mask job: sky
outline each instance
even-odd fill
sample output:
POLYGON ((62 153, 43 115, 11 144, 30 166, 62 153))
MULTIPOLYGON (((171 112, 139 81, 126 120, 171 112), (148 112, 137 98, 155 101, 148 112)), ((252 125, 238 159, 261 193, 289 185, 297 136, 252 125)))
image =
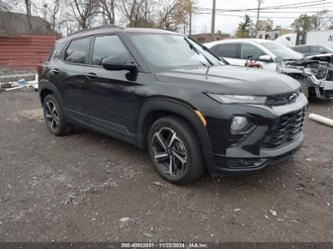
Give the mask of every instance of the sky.
MULTIPOLYGON (((272 18, 274 21, 274 25, 279 25, 283 27, 288 27, 293 21, 290 17, 295 18, 301 14, 300 12, 306 13, 310 11, 314 11, 323 9, 322 5, 317 5, 317 6, 299 9, 295 8, 287 10, 283 10, 288 13, 265 13, 261 16, 274 17, 280 17, 278 18, 272 18), (284 19, 284 17, 288 17, 288 18, 289 19, 284 19)), ((220 30, 227 33, 234 33, 242 19, 240 17, 217 15, 216 20, 216 31, 220 30)), ((217 4, 217 9, 229 9, 252 8, 257 8, 258 4, 257 0, 216 0, 217 4)), ((201 33, 210 32, 211 26, 211 14, 201 14, 199 15, 194 15, 193 20, 193 33, 201 33)), ((261 7, 275 6, 278 5, 300 3, 310 3, 315 0, 265 0, 261 7)), ((207 8, 212 9, 212 0, 196 0, 196 7, 203 8, 207 8)), ((225 13, 228 15, 242 15, 249 14, 254 17, 252 18, 255 24, 256 20, 256 13, 254 10, 253 12, 235 13, 225 13)), ((272 12, 278 11, 281 12, 281 10, 272 10, 272 12)), ((326 6, 332 6, 332 4, 326 6)))

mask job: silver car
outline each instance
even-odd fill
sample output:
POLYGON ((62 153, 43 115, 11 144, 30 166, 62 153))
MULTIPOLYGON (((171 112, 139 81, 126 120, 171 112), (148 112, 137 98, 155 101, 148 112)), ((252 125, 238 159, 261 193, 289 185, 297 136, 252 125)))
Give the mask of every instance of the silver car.
POLYGON ((286 74, 298 80, 302 85, 302 89, 305 95, 310 96, 315 96, 320 98, 327 97, 333 97, 333 82, 331 78, 331 73, 326 64, 315 61, 308 60, 301 54, 277 42, 260 39, 231 39, 233 40, 216 41, 204 44, 204 45, 217 56, 223 58, 232 65, 242 66, 246 66, 250 59, 254 60, 256 65, 265 70, 275 72, 286 74))

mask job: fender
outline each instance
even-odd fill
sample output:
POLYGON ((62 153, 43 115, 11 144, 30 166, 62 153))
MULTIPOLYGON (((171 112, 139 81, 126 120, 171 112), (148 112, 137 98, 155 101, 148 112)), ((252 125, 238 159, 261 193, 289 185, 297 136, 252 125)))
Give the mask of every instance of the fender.
POLYGON ((63 106, 61 95, 59 91, 55 85, 50 82, 46 80, 42 80, 40 81, 39 82, 39 93, 41 104, 43 104, 42 101, 42 94, 44 90, 48 90, 52 92, 56 97, 60 103, 61 106, 63 106))
POLYGON ((144 126, 145 119, 151 112, 156 111, 164 111, 173 113, 185 119, 193 128, 198 137, 202 150, 204 159, 207 167, 214 167, 215 163, 212 154, 212 149, 208 132, 206 128, 202 123, 199 118, 195 113, 195 109, 189 105, 179 101, 172 99, 154 98, 146 101, 142 107, 138 116, 137 127, 137 145, 142 148, 145 148, 146 139, 143 133, 145 127, 144 126))

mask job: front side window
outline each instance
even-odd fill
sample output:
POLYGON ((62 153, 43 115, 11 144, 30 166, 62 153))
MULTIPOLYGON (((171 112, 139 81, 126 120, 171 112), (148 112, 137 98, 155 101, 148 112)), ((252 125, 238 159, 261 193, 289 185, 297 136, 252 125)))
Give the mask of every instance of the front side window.
POLYGON ((102 65, 102 61, 106 58, 112 56, 122 55, 126 54, 128 58, 129 57, 130 57, 129 53, 124 45, 120 39, 117 35, 108 35, 110 36, 106 36, 96 37, 95 40, 94 47, 93 51, 92 64, 97 65, 102 65))
POLYGON ((154 69, 158 71, 163 71, 176 68, 183 67, 211 66, 216 65, 221 65, 222 62, 195 42, 183 36, 178 35, 158 34, 130 34, 130 39, 139 52, 154 69))
POLYGON ((216 50, 216 55, 220 57, 231 58, 235 58, 239 59, 240 57, 240 48, 239 44, 235 43, 226 43, 228 44, 223 44, 217 45, 216 50))
POLYGON ((90 45, 90 37, 86 37, 86 38, 77 39, 72 41, 68 47, 65 52, 65 58, 64 56, 65 61, 67 61, 73 63, 84 64, 88 62, 89 49, 90 45))
POLYGON ((265 53, 261 50, 255 46, 251 44, 241 44, 241 59, 246 59, 246 61, 250 57, 255 60, 258 60, 260 56, 265 55, 265 53))

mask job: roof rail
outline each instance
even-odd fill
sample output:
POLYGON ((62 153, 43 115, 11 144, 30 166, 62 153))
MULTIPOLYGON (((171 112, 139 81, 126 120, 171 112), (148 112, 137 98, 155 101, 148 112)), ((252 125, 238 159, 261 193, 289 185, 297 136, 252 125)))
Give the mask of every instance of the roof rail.
POLYGON ((110 25, 106 25, 102 26, 94 27, 82 30, 74 32, 68 35, 69 36, 70 36, 84 32, 97 30, 101 29, 110 28, 124 28, 117 25, 111 24, 110 25))

